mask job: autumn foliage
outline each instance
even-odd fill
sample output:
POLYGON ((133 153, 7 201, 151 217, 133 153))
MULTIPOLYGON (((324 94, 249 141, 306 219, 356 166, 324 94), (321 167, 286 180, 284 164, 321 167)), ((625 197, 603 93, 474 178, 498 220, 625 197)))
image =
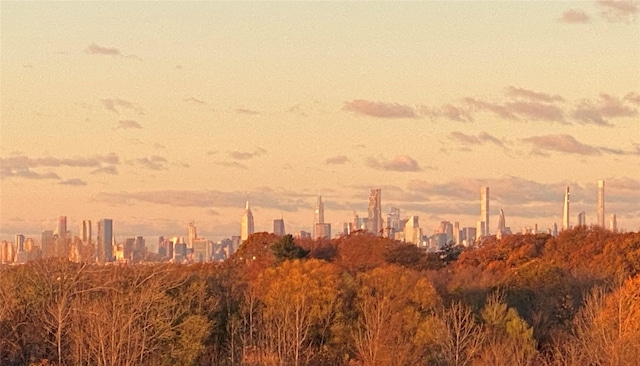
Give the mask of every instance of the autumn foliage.
POLYGON ((498 240, 492 238, 476 249, 451 248, 449 253, 425 253, 417 247, 361 232, 333 240, 305 241, 263 233, 252 235, 233 256, 225 262, 194 265, 155 264, 124 266, 99 266, 54 259, 0 268, 0 365, 312 365, 379 366, 395 365, 636 365, 640 356, 640 233, 615 233, 597 228, 580 227, 553 237, 545 234, 508 236, 498 240))

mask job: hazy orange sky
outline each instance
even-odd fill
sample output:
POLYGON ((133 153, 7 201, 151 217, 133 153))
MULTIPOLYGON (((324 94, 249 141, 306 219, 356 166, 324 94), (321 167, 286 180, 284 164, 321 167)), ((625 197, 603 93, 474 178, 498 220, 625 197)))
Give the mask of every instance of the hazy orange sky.
POLYGON ((398 206, 402 217, 418 214, 424 233, 430 235, 442 219, 473 227, 480 216, 479 192, 482 185, 491 187, 491 232, 495 232, 500 208, 513 232, 536 223, 541 231, 561 221, 565 185, 571 188, 571 223, 575 225, 579 211, 585 211, 588 225, 596 222, 596 180, 606 180, 606 217, 615 212, 619 227, 637 232, 640 222, 640 2, 603 0, 586 2, 564 1, 301 2, 1 2, 0 137, 1 178, 0 237, 10 241, 18 232, 39 239, 40 231, 54 229, 57 217, 64 214, 74 235, 81 220, 113 219, 115 238, 186 235, 188 222, 194 219, 200 235, 215 240, 238 234, 245 200, 250 200, 257 231, 272 231, 274 219, 284 217, 287 232, 311 231, 316 194, 323 195, 326 219, 336 231, 357 212, 365 217, 370 188, 381 188, 383 212, 398 206))

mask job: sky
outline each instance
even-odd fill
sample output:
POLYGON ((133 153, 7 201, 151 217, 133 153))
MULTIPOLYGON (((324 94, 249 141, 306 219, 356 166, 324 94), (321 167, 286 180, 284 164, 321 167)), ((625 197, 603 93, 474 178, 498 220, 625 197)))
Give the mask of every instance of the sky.
POLYGON ((370 188, 382 188, 382 210, 398 207, 402 217, 417 215, 424 233, 429 235, 445 220, 474 228, 480 216, 480 187, 490 186, 490 231, 496 231, 500 208, 513 232, 537 224, 540 231, 561 223, 565 186, 571 191, 571 224, 585 210, 588 225, 596 223, 597 179, 605 179, 607 220, 615 212, 619 228, 638 232, 640 223, 640 1, 597 1, 265 2, 0 2, 0 239, 11 241, 18 232, 39 240, 41 231, 55 229, 57 217, 64 214, 74 235, 81 220, 113 219, 114 235, 119 240, 132 236, 186 236, 188 223, 194 220, 199 236, 216 240, 240 234, 240 220, 247 199, 251 203, 256 231, 273 231, 273 219, 284 218, 287 232, 312 231, 316 195, 323 196, 326 220, 336 232, 357 213, 366 217, 370 188))

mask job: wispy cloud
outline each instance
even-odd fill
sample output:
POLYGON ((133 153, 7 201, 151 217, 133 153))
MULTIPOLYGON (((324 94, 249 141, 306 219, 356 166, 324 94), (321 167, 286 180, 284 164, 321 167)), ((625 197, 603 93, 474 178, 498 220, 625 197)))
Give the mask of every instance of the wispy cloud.
POLYGON ((624 100, 625 100, 634 104, 640 106, 640 94, 633 92, 630 93, 624 96, 624 100))
POLYGON ((33 171, 28 167, 24 166, 8 166, 0 163, 0 178, 3 179, 10 177, 13 177, 29 179, 55 179, 57 180, 61 178, 57 174, 52 172, 40 173, 33 171))
POLYGON ((587 100, 582 101, 575 110, 572 115, 579 123, 588 124, 593 124, 603 126, 612 126, 612 123, 608 120, 609 118, 624 117, 633 117, 638 115, 638 111, 635 109, 624 104, 620 99, 605 93, 601 93, 599 99, 595 101, 587 100))
POLYGON ((118 48, 112 47, 108 47, 100 46, 94 43, 86 47, 84 51, 88 54, 97 55, 128 58, 134 59, 141 60, 138 56, 134 55, 124 55, 118 48))
POLYGON ((194 98, 195 97, 189 97, 183 100, 186 102, 191 103, 202 104, 206 104, 206 102, 202 100, 194 98))
POLYGON ((102 99, 100 100, 104 107, 104 108, 117 114, 121 113, 125 110, 130 110, 135 112, 139 114, 144 114, 144 110, 142 108, 131 102, 126 100, 115 98, 117 99, 102 99))
POLYGON ((625 100, 632 103, 637 105, 640 106, 640 94, 639 94, 635 92, 631 92, 626 95, 625 94, 624 100, 625 100))
POLYGON ((478 137, 471 135, 465 134, 462 132, 458 131, 454 131, 449 134, 449 139, 462 144, 471 145, 480 145, 481 143, 480 139, 478 137))
POLYGON ((506 108, 511 111, 522 119, 527 119, 558 122, 564 122, 564 114, 561 108, 554 105, 546 104, 535 102, 510 102, 505 104, 506 108))
POLYGON ((250 197, 252 206, 276 209, 284 211, 291 212, 311 207, 313 194, 302 194, 280 188, 257 187, 250 191, 182 190, 165 190, 130 192, 105 192, 95 195, 96 200, 118 205, 124 205, 134 202, 144 202, 175 207, 197 207, 213 209, 224 207, 234 207, 243 210, 245 201, 250 197))
POLYGON ((0 159, 0 172, 1 178, 14 177, 30 179, 61 179, 59 175, 53 172, 42 172, 34 171, 33 169, 45 167, 61 167, 86 168, 101 168, 106 164, 119 164, 120 162, 117 155, 112 153, 104 155, 96 155, 88 157, 60 158, 51 156, 47 157, 33 158, 22 154, 0 159))
POLYGON ((441 106, 437 108, 431 108, 424 106, 420 108, 421 114, 428 117, 432 119, 443 117, 450 120, 454 121, 463 122, 470 122, 474 120, 468 108, 465 108, 448 103, 441 106))
POLYGON ((488 111, 493 113, 499 117, 509 120, 521 120, 526 119, 559 122, 564 123, 564 113, 561 108, 554 105, 531 101, 519 101, 509 102, 502 104, 484 101, 473 98, 466 98, 463 100, 474 109, 480 111, 488 111))
POLYGON ((370 157, 366 159, 366 165, 371 168, 388 171, 395 171, 416 172, 422 170, 419 165, 417 161, 407 155, 398 155, 390 159, 387 159, 370 157))
POLYGON ((111 47, 105 47, 97 45, 94 42, 85 49, 85 53, 101 55, 116 56, 122 56, 122 55, 119 49, 111 47))
POLYGON ((119 120, 117 125, 114 129, 141 129, 143 128, 137 121, 133 120, 119 120))
POLYGON ((104 174, 117 175, 118 173, 117 168, 114 166, 105 166, 91 171, 91 174, 104 174))
POLYGON ((464 102, 477 111, 489 111, 500 117, 504 119, 513 120, 518 120, 517 116, 515 115, 504 106, 496 103, 482 101, 472 97, 464 98, 464 102))
POLYGON ((150 157, 139 158, 135 160, 136 163, 148 169, 155 170, 166 170, 167 159, 160 156, 155 155, 150 157))
POLYGON ((78 186, 84 186, 88 184, 83 180, 78 178, 71 178, 73 179, 68 179, 60 182, 59 184, 65 185, 78 186))
POLYGON ((23 155, 12 156, 7 158, 0 158, 0 164, 4 167, 27 167, 32 168, 41 166, 50 167, 66 166, 73 167, 97 167, 103 164, 119 164, 119 157, 114 153, 103 155, 96 155, 88 157, 63 158, 51 157, 31 158, 27 156, 23 155))
POLYGON ((570 24, 582 24, 590 22, 590 18, 582 9, 570 9, 565 11, 562 15, 558 20, 560 22, 570 24))
POLYGON ((349 160, 347 156, 343 155, 340 155, 336 156, 330 157, 325 160, 325 164, 332 165, 340 165, 349 162, 349 160))
POLYGON ((640 9, 639 2, 634 0, 598 0, 597 3, 602 10, 601 15, 603 18, 611 22, 626 22, 635 21, 637 15, 640 9))
POLYGON ((251 152, 233 151, 229 151, 228 154, 229 157, 236 160, 247 160, 264 155, 268 152, 264 148, 258 147, 255 151, 251 152))
POLYGON ((465 134, 459 131, 454 131, 449 134, 449 139, 462 144, 467 145, 481 145, 485 143, 491 143, 504 148, 504 143, 498 138, 483 131, 478 134, 477 136, 465 134))
POLYGON ((510 97, 519 98, 523 98, 535 101, 543 102, 547 103, 562 102, 566 99, 559 95, 552 95, 547 93, 539 92, 534 91, 522 88, 512 86, 508 86, 505 90, 506 95, 510 97))
POLYGON ((531 143, 536 149, 583 155, 600 155, 601 153, 597 147, 584 144, 576 140, 573 136, 565 134, 552 134, 548 135, 536 136, 522 139, 524 142, 531 143))
POLYGON ((345 102, 342 109, 357 114, 378 118, 388 119, 399 118, 416 118, 416 113, 412 107, 395 103, 375 102, 359 99, 355 99, 349 102, 345 102))
POLYGON ((235 112, 239 114, 253 115, 257 115, 262 114, 258 111, 242 108, 238 108, 234 110, 236 111, 235 112))

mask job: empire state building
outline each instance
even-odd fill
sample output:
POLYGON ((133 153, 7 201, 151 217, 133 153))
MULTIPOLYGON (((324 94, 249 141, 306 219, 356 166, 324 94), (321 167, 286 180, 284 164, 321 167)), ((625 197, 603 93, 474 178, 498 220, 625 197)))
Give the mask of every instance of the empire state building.
POLYGON ((252 234, 254 233, 254 221, 252 213, 249 206, 249 201, 247 201, 245 210, 242 216, 241 223, 241 240, 244 241, 252 234))

